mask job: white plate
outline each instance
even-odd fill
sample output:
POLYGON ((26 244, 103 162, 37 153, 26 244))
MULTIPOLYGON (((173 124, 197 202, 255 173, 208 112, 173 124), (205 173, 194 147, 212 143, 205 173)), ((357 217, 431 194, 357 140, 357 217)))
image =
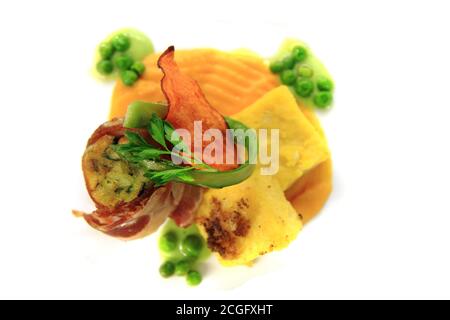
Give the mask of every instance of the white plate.
MULTIPOLYGON (((128 281, 132 283, 138 281, 144 287, 153 289, 148 292, 144 289, 137 289, 145 296, 153 296, 152 290, 156 290, 160 296, 169 291, 169 296, 173 296, 175 290, 182 298, 184 293, 190 295, 194 292, 212 291, 223 292, 244 286, 253 281, 259 282, 270 274, 279 276, 285 272, 285 268, 293 263, 299 263, 290 257, 301 255, 301 236, 286 252, 269 254, 259 260, 252 268, 246 267, 225 268, 220 266, 213 256, 203 267, 205 279, 200 287, 195 289, 187 288, 183 278, 177 278, 165 280, 159 276, 158 269, 161 262, 156 241, 159 235, 154 235, 142 240, 125 243, 109 238, 90 229, 82 220, 71 219, 69 227, 74 233, 68 241, 72 242, 73 238, 77 239, 77 250, 90 265, 90 272, 93 277, 99 276, 108 278, 114 276, 118 270, 126 270, 128 281)), ((275 52, 288 33, 284 27, 274 24, 253 24, 250 30, 243 32, 248 26, 236 22, 219 20, 207 24, 208 32, 204 32, 205 21, 195 21, 181 31, 176 26, 171 26, 163 32, 152 32, 153 26, 143 24, 140 28, 152 38, 157 51, 162 51, 170 45, 174 45, 178 48, 214 47, 224 50, 232 50, 242 48, 247 48, 268 57, 275 52)), ((89 84, 89 100, 81 93, 79 103, 81 104, 92 99, 99 100, 99 106, 80 107, 78 117, 86 123, 92 123, 91 130, 83 131, 83 138, 76 136, 78 146, 84 146, 87 137, 97 125, 103 121, 109 110, 109 100, 112 90, 112 86, 93 83, 89 77, 81 80, 89 84), (93 107, 97 109, 94 114, 92 110, 93 107)), ((92 208, 92 204, 86 193, 78 163, 74 170, 73 193, 78 196, 71 202, 72 206, 86 210, 92 208)), ((78 153, 70 152, 78 162, 82 150, 78 149, 78 153)))
POLYGON ((2 75, 0 81, 2 108, 1 188, 2 202, 0 241, 0 297, 77 298, 341 298, 450 297, 449 215, 448 190, 450 153, 447 147, 449 134, 448 82, 450 49, 446 32, 450 28, 445 6, 426 2, 356 1, 237 1, 161 2, 113 1, 69 4, 57 1, 0 2, 0 18, 2 75), (335 187, 332 197, 319 217, 306 227, 297 240, 286 250, 263 257, 253 268, 222 268, 212 261, 201 286, 189 289, 181 279, 162 280, 157 272, 160 262, 155 236, 129 243, 121 242, 98 233, 70 214, 72 208, 88 210, 92 208, 83 184, 80 160, 88 136, 107 116, 112 86, 99 84, 88 75, 95 44, 111 31, 126 26, 136 27, 148 33, 159 51, 172 44, 179 48, 206 46, 227 49, 246 47, 265 55, 271 55, 285 37, 292 36, 306 41, 327 66, 337 84, 334 110, 321 116, 332 150, 335 172, 335 187))

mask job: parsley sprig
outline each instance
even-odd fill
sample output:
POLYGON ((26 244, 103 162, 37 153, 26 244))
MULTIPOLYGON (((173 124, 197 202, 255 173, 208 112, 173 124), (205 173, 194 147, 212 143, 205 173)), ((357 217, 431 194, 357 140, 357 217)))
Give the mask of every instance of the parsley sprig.
POLYGON ((201 170, 207 172, 217 172, 217 170, 197 158, 193 155, 170 123, 153 114, 151 119, 146 129, 155 142, 160 146, 159 148, 148 143, 139 133, 132 131, 126 131, 125 136, 129 142, 122 144, 114 145, 115 152, 123 159, 129 162, 139 164, 144 168, 146 177, 155 183, 156 186, 161 186, 171 181, 175 181, 194 184, 194 179, 191 173, 196 170, 201 170), (171 155, 186 161, 190 166, 175 165, 170 159, 171 155), (177 149, 183 150, 183 153, 178 153, 170 150, 170 146, 177 146, 177 149))

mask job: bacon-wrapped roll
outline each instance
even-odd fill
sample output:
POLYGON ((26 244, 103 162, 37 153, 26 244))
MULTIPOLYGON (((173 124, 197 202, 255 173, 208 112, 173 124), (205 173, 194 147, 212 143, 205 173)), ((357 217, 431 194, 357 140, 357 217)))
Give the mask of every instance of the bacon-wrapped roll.
MULTIPOLYGON (((93 133, 88 142, 82 161, 82 167, 88 192, 98 209, 90 214, 80 213, 90 226, 106 234, 126 240, 130 240, 143 237, 152 233, 164 222, 169 215, 174 214, 177 222, 184 226, 189 225, 193 219, 193 214, 199 204, 203 191, 197 187, 185 185, 178 183, 170 183, 162 187, 155 188, 144 176, 143 169, 135 164, 124 161, 115 152, 111 145, 121 143, 125 140, 123 123, 123 119, 116 119, 103 124, 93 133)), ((144 137, 146 132, 140 132, 144 137)))

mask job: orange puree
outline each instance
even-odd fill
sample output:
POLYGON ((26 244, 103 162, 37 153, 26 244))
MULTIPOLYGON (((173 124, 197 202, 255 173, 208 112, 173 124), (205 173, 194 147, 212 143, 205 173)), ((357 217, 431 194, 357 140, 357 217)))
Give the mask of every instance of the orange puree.
MULTIPOLYGON (((175 59, 182 72, 196 80, 199 84, 211 105, 224 115, 231 115, 238 112, 258 99, 265 93, 279 85, 277 77, 270 72, 262 59, 251 56, 227 53, 212 49, 196 49, 192 50, 176 50, 175 59)), ((113 93, 110 118, 124 116, 129 103, 136 100, 157 101, 163 101, 164 97, 160 88, 160 81, 163 73, 158 69, 156 64, 159 54, 151 54, 144 62, 146 66, 146 71, 142 78, 132 87, 127 87, 118 81, 113 93)))
MULTIPOLYGON (((265 93, 278 86, 279 82, 276 76, 272 74, 262 59, 255 56, 228 53, 212 49, 195 49, 193 50, 176 50, 175 55, 176 61, 182 72, 193 78, 198 82, 210 104, 223 115, 231 115, 238 112, 262 97, 265 93)), ((286 196, 299 213, 303 216, 305 222, 311 220, 320 210, 328 198, 332 188, 332 170, 331 161, 328 160, 305 175, 286 191, 286 196)), ((159 54, 152 54, 145 59, 146 71, 133 87, 127 87, 117 80, 112 96, 110 118, 123 117, 130 103, 137 100, 157 102, 165 100, 160 87, 160 82, 162 75, 156 64, 159 54)), ((320 124, 313 111, 305 107, 301 107, 304 113, 315 127, 323 134, 320 124)))

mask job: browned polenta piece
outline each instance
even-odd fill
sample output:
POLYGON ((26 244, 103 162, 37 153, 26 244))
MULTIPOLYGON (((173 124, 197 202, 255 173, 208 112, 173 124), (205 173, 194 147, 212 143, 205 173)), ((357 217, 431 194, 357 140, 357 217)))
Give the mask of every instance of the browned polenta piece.
POLYGON ((302 222, 299 215, 286 199, 278 182, 273 176, 262 176, 256 171, 249 179, 237 185, 221 189, 211 189, 205 192, 203 200, 197 212, 197 217, 196 221, 202 233, 207 239, 209 248, 218 255, 220 262, 225 265, 237 265, 248 264, 258 257, 272 251, 285 248, 291 241, 295 239, 302 227, 302 222))

